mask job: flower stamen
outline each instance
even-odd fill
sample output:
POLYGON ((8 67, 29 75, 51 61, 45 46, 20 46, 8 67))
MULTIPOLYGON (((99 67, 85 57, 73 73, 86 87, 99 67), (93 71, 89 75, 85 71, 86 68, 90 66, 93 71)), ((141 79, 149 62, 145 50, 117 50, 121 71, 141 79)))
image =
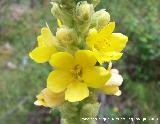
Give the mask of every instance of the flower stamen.
POLYGON ((81 81, 82 81, 82 67, 79 65, 75 65, 73 69, 71 71, 73 78, 78 80, 81 81))

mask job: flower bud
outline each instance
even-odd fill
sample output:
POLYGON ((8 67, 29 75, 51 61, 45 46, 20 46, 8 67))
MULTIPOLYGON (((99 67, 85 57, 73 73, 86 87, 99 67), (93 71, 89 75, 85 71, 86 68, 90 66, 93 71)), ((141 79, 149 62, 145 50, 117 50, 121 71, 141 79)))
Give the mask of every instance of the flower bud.
POLYGON ((62 24, 65 25, 69 26, 70 28, 73 24, 72 23, 73 20, 71 19, 73 19, 71 15, 70 16, 70 11, 69 10, 71 9, 67 9, 66 11, 65 7, 60 4, 55 2, 51 2, 52 6, 53 4, 51 11, 51 12, 53 15, 54 16, 58 19, 61 20, 62 24))
POLYGON ((54 2, 51 2, 52 5, 51 12, 53 15, 54 16, 58 18, 61 18, 59 17, 61 14, 61 10, 58 4, 54 2))
POLYGON ((110 22, 110 17, 109 13, 104 10, 99 10, 101 11, 98 11, 93 14, 92 25, 93 26, 99 28, 97 29, 101 29, 105 26, 110 22))
POLYGON ((81 2, 78 2, 77 5, 76 10, 76 14, 77 18, 81 21, 86 22, 90 21, 93 11, 93 5, 91 4, 89 4, 85 1, 81 2))
POLYGON ((71 43, 76 42, 77 38, 77 36, 73 29, 66 27, 62 27, 58 29, 56 33, 56 36, 61 45, 69 44, 73 44, 71 43))

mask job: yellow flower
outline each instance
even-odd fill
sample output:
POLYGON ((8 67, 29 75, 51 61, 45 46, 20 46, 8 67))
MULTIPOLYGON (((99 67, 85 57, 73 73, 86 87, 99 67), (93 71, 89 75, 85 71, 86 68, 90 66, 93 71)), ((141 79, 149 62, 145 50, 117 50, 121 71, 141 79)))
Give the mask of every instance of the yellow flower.
POLYGON ((80 101, 89 96, 89 92, 88 87, 94 88, 98 88, 102 87, 109 78, 110 77, 110 73, 104 68, 103 67, 95 66, 96 62, 96 60, 92 52, 88 50, 78 50, 75 54, 74 56, 69 53, 65 52, 59 52, 51 56, 50 64, 57 70, 52 71, 49 75, 48 79, 47 80, 47 87, 51 90, 56 93, 65 92, 65 100, 72 102, 80 101))
POLYGON ((37 95, 37 99, 34 103, 35 105, 49 107, 53 108, 54 107, 61 105, 64 101, 64 93, 54 93, 50 90, 48 88, 44 88, 46 89, 43 89, 39 95, 37 95))
POLYGON ((41 34, 42 35, 38 36, 37 41, 38 39, 38 47, 37 47, 32 51, 29 53, 29 55, 34 61, 38 63, 42 63, 47 62, 50 58, 52 54, 56 52, 55 43, 56 45, 56 39, 52 34, 52 33, 48 27, 45 27, 41 29, 41 34))
POLYGON ((95 29, 90 29, 90 31, 86 39, 86 40, 88 47, 94 51, 96 57, 99 63, 101 64, 106 61, 108 62, 112 60, 117 60, 121 58, 122 54, 121 52, 124 48, 125 47, 128 40, 128 37, 120 33, 112 33, 115 27, 115 22, 111 22, 102 29, 99 32, 95 29))
POLYGON ((116 69, 111 69, 110 72, 111 72, 111 76, 109 80, 106 82, 105 86, 101 88, 101 91, 109 95, 114 95, 118 96, 121 95, 121 91, 119 90, 119 86, 121 86, 123 81, 123 79, 121 75, 120 75, 118 70, 116 69))

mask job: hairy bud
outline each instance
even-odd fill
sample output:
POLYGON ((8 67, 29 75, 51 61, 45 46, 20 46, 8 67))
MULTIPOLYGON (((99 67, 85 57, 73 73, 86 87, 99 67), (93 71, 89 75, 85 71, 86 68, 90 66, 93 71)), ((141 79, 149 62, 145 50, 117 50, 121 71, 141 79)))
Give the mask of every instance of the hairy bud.
POLYGON ((110 22, 110 14, 104 10, 99 10, 101 11, 98 11, 93 14, 92 25, 93 26, 99 28, 97 29, 101 29, 102 28, 110 22))
POLYGON ((64 27, 62 27, 58 29, 56 33, 56 36, 59 42, 63 45, 67 44, 71 44, 75 42, 76 42, 77 38, 77 36, 72 28, 64 27))
POLYGON ((81 21, 86 22, 87 21, 88 22, 91 18, 93 11, 93 5, 92 4, 88 4, 85 0, 84 2, 81 2, 77 3, 76 12, 77 18, 81 21))
POLYGON ((61 14, 61 10, 58 4, 54 2, 51 2, 52 5, 51 12, 53 15, 54 16, 58 18, 61 18, 59 17, 61 14))

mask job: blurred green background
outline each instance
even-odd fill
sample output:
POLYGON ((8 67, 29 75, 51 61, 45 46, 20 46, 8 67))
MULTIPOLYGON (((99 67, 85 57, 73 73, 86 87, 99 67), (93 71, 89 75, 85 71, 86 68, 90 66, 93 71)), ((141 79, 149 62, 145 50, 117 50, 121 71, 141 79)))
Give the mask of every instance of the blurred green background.
MULTIPOLYGON (((158 0, 107 0, 101 0, 101 2, 96 9, 105 8, 111 15, 111 19, 116 21, 117 26, 116 28, 116 32, 121 32, 125 34, 130 38, 126 48, 122 59, 113 63, 114 67, 119 69, 124 78, 123 86, 121 88, 123 93, 120 97, 99 95, 99 100, 103 103, 98 117, 125 117, 127 118, 132 117, 136 118, 137 117, 141 118, 146 117, 147 121, 143 122, 139 121, 132 122, 128 119, 124 121, 115 121, 107 120, 106 124, 139 124, 143 123, 148 124, 160 124, 160 1, 158 0), (155 120, 148 120, 152 118, 159 118, 159 121, 155 120)), ((59 112, 55 110, 54 111, 41 107, 34 106, 33 104, 35 97, 45 85, 47 76, 51 69, 47 64, 37 64, 28 58, 28 53, 36 46, 36 38, 40 33, 40 29, 45 25, 46 21, 55 32, 56 25, 56 21, 50 12, 51 5, 49 4, 49 0, 7 0, 0 0, 0 124, 59 124, 59 112)), ((98 124, 104 124, 102 120, 98 124)))

